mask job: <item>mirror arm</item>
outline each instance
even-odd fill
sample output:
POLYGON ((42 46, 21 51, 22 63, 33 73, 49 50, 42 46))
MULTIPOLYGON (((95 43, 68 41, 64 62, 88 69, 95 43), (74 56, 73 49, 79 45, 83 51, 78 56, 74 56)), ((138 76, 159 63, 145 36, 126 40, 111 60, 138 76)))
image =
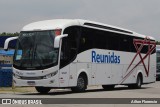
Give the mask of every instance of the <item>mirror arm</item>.
POLYGON ((54 43, 54 47, 57 48, 59 48, 59 43, 61 39, 68 36, 68 34, 63 34, 65 35, 60 35, 55 37, 54 43))
POLYGON ((11 38, 7 38, 5 41, 4 46, 4 50, 7 51, 8 50, 8 46, 9 42, 13 40, 18 39, 18 37, 9 37, 11 38))

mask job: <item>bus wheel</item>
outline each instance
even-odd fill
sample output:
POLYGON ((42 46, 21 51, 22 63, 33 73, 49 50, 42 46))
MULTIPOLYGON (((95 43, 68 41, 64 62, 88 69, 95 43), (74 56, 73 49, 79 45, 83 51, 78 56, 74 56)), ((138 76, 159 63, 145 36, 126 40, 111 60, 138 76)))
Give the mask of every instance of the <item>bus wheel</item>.
POLYGON ((38 92, 42 94, 46 94, 52 89, 48 87, 35 87, 35 88, 37 91, 38 92))
POLYGON ((113 90, 115 86, 116 85, 102 85, 103 89, 106 90, 113 90))
POLYGON ((142 77, 139 75, 138 74, 137 80, 135 86, 135 88, 140 89, 142 85, 142 77))
POLYGON ((142 85, 142 76, 138 75, 136 82, 136 84, 132 84, 128 85, 128 88, 133 89, 140 89, 142 85))
POLYGON ((73 87, 70 89, 74 92, 84 92, 87 87, 87 78, 85 76, 81 75, 78 77, 77 84, 77 86, 75 87, 73 87))

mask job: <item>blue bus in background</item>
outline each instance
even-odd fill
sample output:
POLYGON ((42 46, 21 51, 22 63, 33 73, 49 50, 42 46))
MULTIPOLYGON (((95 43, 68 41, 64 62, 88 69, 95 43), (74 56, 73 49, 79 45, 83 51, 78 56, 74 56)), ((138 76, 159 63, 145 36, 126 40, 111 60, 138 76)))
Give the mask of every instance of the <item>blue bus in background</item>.
POLYGON ((14 37, 12 36, 0 36, 0 87, 11 87, 12 85, 12 76, 13 72, 12 71, 12 67, 13 61, 12 61, 13 59, 14 51, 16 44, 17 40, 14 40, 9 43, 9 51, 4 51, 4 43, 7 38, 14 37))

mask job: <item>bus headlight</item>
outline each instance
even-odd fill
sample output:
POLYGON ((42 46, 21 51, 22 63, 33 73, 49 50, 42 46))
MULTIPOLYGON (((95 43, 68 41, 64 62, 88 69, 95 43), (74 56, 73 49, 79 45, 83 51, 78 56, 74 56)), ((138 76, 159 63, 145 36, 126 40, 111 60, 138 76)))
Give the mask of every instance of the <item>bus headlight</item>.
POLYGON ((45 76, 44 75, 44 79, 51 78, 51 77, 56 75, 58 72, 59 71, 55 71, 55 72, 48 74, 45 76))

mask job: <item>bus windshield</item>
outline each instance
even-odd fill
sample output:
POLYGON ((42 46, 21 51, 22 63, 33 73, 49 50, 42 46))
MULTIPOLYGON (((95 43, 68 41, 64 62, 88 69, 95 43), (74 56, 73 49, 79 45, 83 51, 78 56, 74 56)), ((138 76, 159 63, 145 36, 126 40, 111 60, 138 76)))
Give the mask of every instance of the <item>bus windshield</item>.
POLYGON ((14 56, 14 60, 13 58, 14 63, 13 65, 16 69, 16 67, 20 69, 43 69, 48 67, 49 66, 53 66, 57 64, 58 60, 58 49, 56 49, 54 48, 54 44, 55 32, 53 31, 33 31, 31 32, 21 32, 19 38, 17 42, 16 50, 14 56))

